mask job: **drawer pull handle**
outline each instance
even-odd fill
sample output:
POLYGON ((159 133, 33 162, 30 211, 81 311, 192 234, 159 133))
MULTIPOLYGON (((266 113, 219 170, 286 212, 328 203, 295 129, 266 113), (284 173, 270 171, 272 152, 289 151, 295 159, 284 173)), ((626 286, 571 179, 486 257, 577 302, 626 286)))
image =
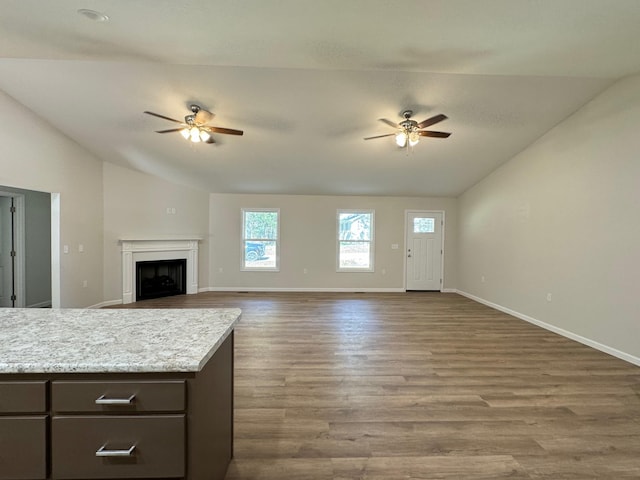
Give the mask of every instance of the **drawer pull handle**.
POLYGON ((106 450, 106 444, 98 449, 95 453, 95 457, 130 457, 134 455, 135 445, 133 445, 127 449, 115 450, 106 450))
POLYGON ((106 398, 105 395, 101 395, 100 397, 95 400, 95 404, 100 405, 129 405, 133 404, 135 398, 135 394, 133 394, 127 398, 106 398))

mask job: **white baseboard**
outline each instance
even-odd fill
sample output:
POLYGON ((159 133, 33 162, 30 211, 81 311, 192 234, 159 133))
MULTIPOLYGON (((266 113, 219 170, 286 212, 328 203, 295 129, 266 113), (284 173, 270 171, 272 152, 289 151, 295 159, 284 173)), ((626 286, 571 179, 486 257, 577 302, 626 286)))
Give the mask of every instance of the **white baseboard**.
POLYGON ((401 288, 313 288, 282 288, 276 287, 272 288, 258 287, 210 287, 198 290, 203 292, 207 291, 212 292, 236 292, 240 291, 245 292, 323 292, 346 293, 390 293, 405 292, 405 290, 401 288))
MULTIPOLYGON (((404 293, 407 291, 403 288, 364 288, 360 289, 352 288, 278 288, 252 287, 202 287, 204 288, 199 288, 198 293, 219 291, 224 292, 250 291, 261 292, 325 292, 348 293, 352 292, 393 293, 404 293)), ((445 288, 440 291, 443 293, 459 293, 455 288, 445 288)))
POLYGON ((88 309, 97 309, 109 306, 118 305, 123 304, 122 299, 120 299, 116 300, 104 301, 97 304, 86 307, 88 309))
POLYGON ((613 356, 633 364, 640 366, 640 358, 606 345, 561 328, 513 310, 494 303, 460 290, 456 290, 457 293, 470 299, 520 319, 528 322, 555 333, 613 356))
POLYGON ((52 301, 50 300, 46 300, 48 301, 41 302, 34 304, 29 305, 25 308, 51 308, 52 304, 52 301))

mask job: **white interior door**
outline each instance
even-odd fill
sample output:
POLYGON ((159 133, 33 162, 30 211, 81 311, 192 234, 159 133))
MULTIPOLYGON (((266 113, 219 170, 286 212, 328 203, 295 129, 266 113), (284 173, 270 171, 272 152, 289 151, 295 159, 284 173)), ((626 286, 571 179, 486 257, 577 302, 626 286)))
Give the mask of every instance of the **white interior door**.
POLYGON ((442 287, 443 229, 443 213, 426 211, 408 211, 406 219, 406 290, 430 290, 440 291, 442 287))
POLYGON ((13 276, 11 258, 12 238, 12 219, 10 210, 12 198, 0 195, 0 307, 12 307, 12 302, 11 298, 12 292, 12 278, 13 276))

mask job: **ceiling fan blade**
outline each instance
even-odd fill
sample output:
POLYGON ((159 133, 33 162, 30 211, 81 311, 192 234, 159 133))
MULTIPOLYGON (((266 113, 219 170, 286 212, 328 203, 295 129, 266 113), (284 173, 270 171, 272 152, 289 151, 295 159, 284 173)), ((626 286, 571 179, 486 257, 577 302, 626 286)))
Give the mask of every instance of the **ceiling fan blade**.
POLYGON ((148 111, 144 111, 143 113, 147 114, 173 122, 182 124, 183 122, 174 119, 166 116, 155 113, 148 111))
POLYGON ((394 128, 400 128, 399 124, 398 124, 387 119, 382 118, 378 120, 394 128))
POLYGON ((215 116, 213 113, 203 109, 200 109, 195 115, 194 121, 198 124, 205 124, 209 122, 215 116))
POLYGON ((418 134, 420 136, 430 137, 443 138, 447 138, 452 134, 448 132, 432 131, 419 131, 418 134))
POLYGON ((243 135, 243 131, 239 130, 232 129, 220 127, 208 126, 208 125, 204 128, 213 132, 225 134, 236 135, 243 135))
POLYGON ((387 134, 375 136, 369 137, 364 138, 364 140, 368 140, 373 139, 387 137, 397 135, 394 133, 390 133, 392 134, 387 134))
POLYGON ((156 133, 164 133, 177 132, 183 130, 183 128, 173 128, 175 129, 171 129, 156 131, 156 133))
POLYGON ((417 127, 421 129, 435 124, 447 119, 448 118, 447 116, 443 114, 439 114, 429 118, 419 123, 418 123, 417 127))

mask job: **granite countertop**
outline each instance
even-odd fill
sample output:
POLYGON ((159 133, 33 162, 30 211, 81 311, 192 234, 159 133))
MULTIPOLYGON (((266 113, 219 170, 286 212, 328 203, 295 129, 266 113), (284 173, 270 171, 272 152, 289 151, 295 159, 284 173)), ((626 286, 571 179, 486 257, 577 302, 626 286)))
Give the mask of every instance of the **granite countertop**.
POLYGON ((24 309, 0 308, 0 373, 49 373, 166 372, 196 372, 200 370, 232 331, 241 314, 241 309, 24 309))

